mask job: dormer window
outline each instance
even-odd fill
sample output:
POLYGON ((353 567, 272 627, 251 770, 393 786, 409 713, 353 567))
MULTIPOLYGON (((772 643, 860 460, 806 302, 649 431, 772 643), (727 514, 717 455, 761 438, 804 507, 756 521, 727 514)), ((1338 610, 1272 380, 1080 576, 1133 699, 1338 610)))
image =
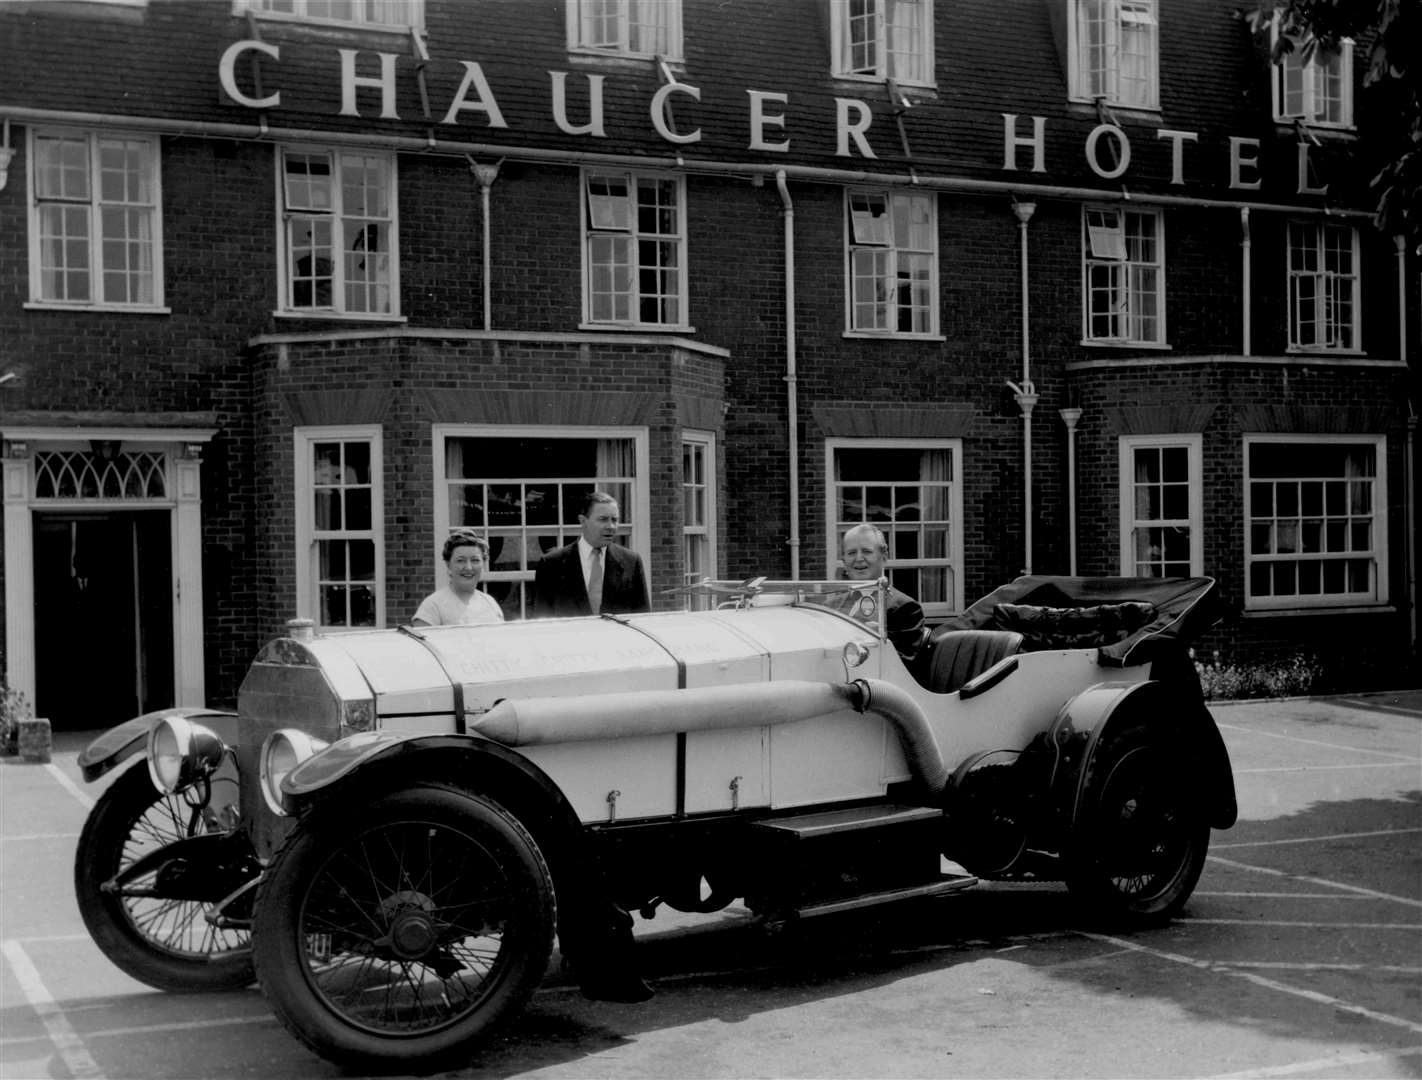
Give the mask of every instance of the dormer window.
MULTIPOLYGON (((1327 52, 1319 47, 1307 55, 1299 42, 1273 66, 1273 99, 1274 119, 1284 123, 1298 121, 1317 126, 1346 128, 1353 126, 1352 76, 1353 42, 1343 38, 1337 52, 1327 52)), ((1277 22, 1273 33, 1277 40, 1277 22)))
POLYGON ((1069 26, 1070 79, 1072 100, 1101 101, 1113 106, 1153 110, 1159 108, 1158 77, 1159 41, 1156 0, 1075 0, 1069 26))
POLYGON ((424 0, 235 0, 234 7, 238 12, 250 10, 260 17, 324 25, 349 26, 403 31, 411 27, 422 28, 424 21, 424 0))
POLYGON ((933 0, 831 0, 833 72, 838 77, 874 79, 930 87, 934 82, 933 43, 933 0))
POLYGON ((568 0, 566 6, 568 47, 570 51, 639 58, 657 57, 678 62, 682 57, 682 0, 568 0))

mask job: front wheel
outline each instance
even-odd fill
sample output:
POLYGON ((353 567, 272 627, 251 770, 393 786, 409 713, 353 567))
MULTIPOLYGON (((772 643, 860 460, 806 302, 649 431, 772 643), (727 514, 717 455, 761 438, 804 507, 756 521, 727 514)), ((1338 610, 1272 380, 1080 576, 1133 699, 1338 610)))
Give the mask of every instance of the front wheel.
POLYGON ((221 866, 199 865, 183 857, 150 861, 151 871, 135 864, 175 844, 217 831, 209 818, 180 795, 165 795, 154 787, 145 769, 139 767, 122 774, 98 800, 86 821, 77 846, 74 875, 77 903, 88 931, 105 955, 125 973, 155 988, 173 991, 217 991, 243 987, 254 979, 249 934, 244 930, 214 927, 205 920, 210 902, 236 887, 247 872, 256 875, 255 862, 249 868, 242 859, 226 860, 221 866))
POLYGON ((362 807, 337 800, 317 809, 294 828, 263 880, 254 929, 257 974, 263 992, 288 1030, 317 1054, 347 1067, 420 1071, 466 1064, 475 1043, 518 1012, 542 978, 553 946, 555 903, 551 873, 533 838, 511 814, 493 802, 439 785, 393 792, 362 807))
POLYGON ((1197 796, 1189 789, 1189 774, 1177 745, 1141 724, 1132 724, 1115 733, 1107 732, 1092 754, 1067 856, 1067 885, 1088 916, 1097 921, 1142 924, 1161 923, 1179 914, 1203 872, 1210 832, 1197 796))

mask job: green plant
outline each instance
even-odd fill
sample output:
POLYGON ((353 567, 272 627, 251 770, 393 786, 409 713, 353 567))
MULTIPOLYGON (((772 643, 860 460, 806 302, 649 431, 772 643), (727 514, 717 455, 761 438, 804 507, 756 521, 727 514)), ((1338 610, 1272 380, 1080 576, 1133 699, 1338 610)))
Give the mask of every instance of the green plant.
POLYGON ((1209 700, 1230 700, 1248 698, 1270 698, 1305 695, 1317 689, 1324 672, 1315 657, 1305 654, 1298 654, 1286 660, 1267 663, 1224 663, 1217 650, 1209 662, 1195 661, 1205 698, 1209 700))
POLYGON ((15 754, 18 748, 18 735, 21 722, 32 717, 32 710, 27 698, 21 691, 10 686, 0 677, 0 752, 15 754))

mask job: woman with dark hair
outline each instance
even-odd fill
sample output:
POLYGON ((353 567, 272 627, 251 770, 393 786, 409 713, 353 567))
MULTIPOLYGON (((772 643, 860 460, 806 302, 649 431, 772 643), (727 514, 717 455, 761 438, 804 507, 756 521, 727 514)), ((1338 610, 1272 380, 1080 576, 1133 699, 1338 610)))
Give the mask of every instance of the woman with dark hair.
POLYGON ((470 624, 503 621, 504 616, 500 605, 485 591, 479 590, 478 586, 489 560, 489 546, 486 540, 471 530, 457 529, 444 542, 442 554, 449 576, 449 585, 424 598, 411 623, 418 626, 470 624))

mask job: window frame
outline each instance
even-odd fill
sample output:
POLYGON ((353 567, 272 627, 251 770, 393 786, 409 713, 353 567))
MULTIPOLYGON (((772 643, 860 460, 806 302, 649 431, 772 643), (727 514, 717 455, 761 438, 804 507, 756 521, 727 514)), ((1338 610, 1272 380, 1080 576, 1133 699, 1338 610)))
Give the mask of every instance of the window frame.
MULTIPOLYGON (((1300 122, 1314 128, 1348 131, 1355 130, 1354 97, 1354 41, 1350 38, 1342 38, 1338 54, 1330 56, 1330 66, 1335 60, 1339 66, 1336 75, 1339 81, 1339 119, 1323 119, 1309 115, 1309 106, 1317 104, 1319 78, 1329 78, 1326 74, 1320 76, 1317 50, 1306 65, 1300 62, 1300 48, 1298 44, 1271 66, 1271 104, 1272 116, 1276 123, 1289 124, 1300 122), (1302 112, 1297 114, 1285 112, 1288 94, 1287 82, 1290 70, 1299 71, 1302 112)), ((1270 28, 1271 55, 1280 35, 1279 18, 1277 12, 1270 28)))
MULTIPOLYGON (((1243 437, 1242 470, 1243 501, 1242 506, 1243 559, 1242 566, 1244 608, 1245 612, 1275 612, 1329 610, 1382 607, 1388 604, 1388 494, 1386 460, 1387 439, 1385 435, 1346 434, 1272 433, 1268 434, 1247 434, 1243 437), (1272 559, 1257 557, 1252 552, 1252 485, 1255 481, 1251 460, 1253 448, 1260 444, 1368 446, 1372 448, 1374 472, 1371 481, 1370 511, 1372 544, 1368 554, 1372 561, 1373 587, 1370 595, 1359 593, 1326 594, 1294 594, 1282 597, 1254 595, 1252 573, 1254 564, 1259 561, 1285 562, 1276 556, 1272 559)), ((1316 552, 1293 552, 1295 564, 1316 552)), ((1295 482, 1307 483, 1310 478, 1298 477, 1295 482)), ((1302 522, 1304 516, 1301 506, 1297 518, 1302 522)), ((1273 478, 1287 482, 1289 478, 1273 478)))
POLYGON ((1188 576, 1204 575, 1203 546, 1203 435, 1195 434, 1126 435, 1119 437, 1118 448, 1120 531, 1119 574, 1129 577, 1139 576, 1134 543, 1136 530, 1142 528, 1185 528, 1188 532, 1190 550, 1188 576), (1183 449, 1187 452, 1187 516, 1183 518, 1146 518, 1136 515, 1135 452, 1142 450, 1168 450, 1183 449))
POLYGON ((151 313, 168 314, 170 309, 166 307, 163 225, 162 148, 159 134, 92 128, 34 125, 26 132, 27 186, 28 278, 28 306, 49 309, 151 313), (87 274, 90 298, 85 301, 45 297, 43 260, 45 241, 41 226, 41 199, 39 192, 37 141, 44 138, 86 141, 88 195, 83 202, 76 198, 45 198, 43 204, 82 206, 86 209, 87 274), (130 302, 104 299, 106 267, 103 261, 105 244, 98 212, 104 206, 148 206, 151 235, 149 242, 153 296, 150 301, 130 302), (151 193, 150 203, 123 203, 102 200, 100 144, 105 141, 120 141, 148 146, 145 162, 151 193))
POLYGON ((384 628, 387 624, 383 474, 383 432, 380 424, 360 425, 306 426, 293 429, 294 463, 296 616, 313 620, 322 632, 337 633, 369 628, 352 626, 326 626, 320 622, 319 541, 370 538, 374 543, 374 561, 375 628, 384 628), (316 527, 314 499, 314 446, 322 442, 368 443, 371 457, 371 528, 367 530, 321 530, 316 527))
MULTIPOLYGON (((1127 20, 1122 18, 1123 5, 1150 9, 1140 23, 1151 27, 1150 48, 1145 79, 1147 90, 1145 101, 1125 101, 1120 98, 1121 70, 1118 50, 1116 66, 1103 70, 1103 80, 1114 84, 1114 91, 1098 94, 1091 93, 1091 71, 1083 56, 1092 47, 1091 42, 1082 42, 1081 23, 1085 4, 1091 0, 1070 0, 1067 16, 1068 96, 1070 101, 1094 103, 1099 99, 1116 108, 1154 113, 1160 111, 1160 6, 1157 0, 1096 0, 1107 7, 1113 17, 1118 41, 1122 34, 1122 27, 1127 20)), ((1108 42, 1101 45, 1102 50, 1112 47, 1108 42)))
MULTIPOLYGON (((423 30, 425 25, 425 0, 399 0, 412 15, 411 19, 401 22, 381 22, 362 19, 349 19, 309 15, 305 13, 310 0, 289 0, 297 10, 290 12, 266 10, 261 0, 232 0, 232 15, 245 16, 249 11, 257 19, 296 24, 406 34, 413 30, 423 30)), ((383 4, 391 0, 381 0, 383 4)))
POLYGON ((1285 223, 1285 257, 1284 262, 1288 344, 1288 352, 1362 355, 1363 297, 1360 235, 1356 226, 1320 219, 1289 218, 1285 223), (1350 339, 1348 345, 1305 344, 1302 340, 1300 316, 1302 312, 1296 293, 1296 282, 1306 277, 1315 280, 1314 310, 1315 324, 1325 327, 1326 333, 1333 335, 1340 328, 1327 320, 1328 309, 1337 303, 1332 282, 1343 278, 1351 282, 1351 320, 1345 325, 1350 339), (1325 270, 1328 233, 1345 229, 1349 232, 1350 273, 1332 274, 1325 270), (1294 270, 1295 228, 1306 228, 1314 231, 1313 255, 1319 268, 1308 275, 1294 270))
MULTIPOLYGON (((682 530, 683 584, 690 587, 705 577, 716 578, 717 572, 716 435, 709 431, 684 429, 681 438, 683 463, 682 474, 683 509, 682 530), (701 459, 703 466, 701 484, 689 481, 685 469, 685 456, 690 447, 701 459), (693 575, 691 571, 691 546, 699 540, 703 545, 704 574, 693 575), (701 498, 701 523, 695 526, 688 521, 686 506, 699 490, 701 498)), ((712 606, 709 597, 688 594, 684 600, 685 610, 700 610, 712 606)))
MULTIPOLYGON (((832 437, 825 440, 824 449, 825 488, 824 511, 826 569, 828 578, 837 578, 840 566, 840 537, 850 524, 841 522, 837 513, 840 485, 835 476, 836 452, 848 449, 940 450, 949 452, 951 465, 947 511, 949 522, 946 534, 948 553, 945 559, 890 559, 890 566, 945 567, 950 579, 949 595, 946 601, 926 601, 916 596, 928 618, 939 618, 964 610, 964 589, 965 569, 963 509, 963 440, 959 438, 847 437, 832 437)), ((870 521, 888 533, 892 522, 870 521)))
POLYGON ((275 148, 275 217, 278 278, 277 317, 358 320, 401 321, 398 162, 396 153, 373 148, 283 143, 275 148), (385 286, 390 296, 388 312, 346 310, 345 239, 349 221, 358 220, 344 213, 344 181, 345 160, 357 156, 383 161, 389 214, 385 219, 364 215, 359 221, 385 223, 388 237, 389 279, 385 286), (321 217, 331 222, 330 248, 333 254, 330 283, 332 306, 296 306, 294 293, 297 282, 293 278, 292 228, 295 217, 318 216, 320 208, 302 206, 295 211, 288 206, 287 155, 328 156, 332 169, 330 176, 330 206, 321 217))
MULTIPOLYGON (((941 311, 939 267, 939 207, 936 193, 856 186, 845 188, 843 196, 845 336, 856 337, 932 340, 941 338, 941 311), (894 325, 885 328, 857 326, 860 305, 856 299, 856 252, 882 250, 888 252, 888 265, 883 277, 884 282, 896 281, 900 259, 903 255, 925 257, 929 271, 927 312, 929 325, 923 330, 901 330, 897 328, 898 318, 905 310, 897 300, 876 299, 873 305, 877 313, 883 307, 894 325), (927 203, 931 219, 928 225, 931 245, 927 250, 897 245, 893 227, 897 201, 927 203), (874 220, 855 213, 854 204, 856 197, 882 198, 885 209, 884 220, 886 238, 867 236, 867 227, 874 220), (860 235, 860 223, 866 226, 865 235, 860 235)), ((915 309, 911 302, 907 309, 911 314, 915 309)))
MULTIPOLYGON (((579 174, 579 190, 583 304, 581 329, 694 332, 690 323, 689 254, 685 176, 658 170, 627 170, 584 167, 579 174), (596 319, 594 285, 598 264, 594 264, 593 247, 595 238, 630 236, 629 251, 632 257, 629 273, 633 286, 629 294, 629 320, 596 319), (649 297, 669 294, 644 294, 641 289, 643 270, 640 261, 640 248, 643 243, 658 243, 674 242, 678 256, 676 296, 679 318, 676 322, 647 322, 640 319, 643 302, 649 297), (676 234, 640 232, 638 190, 642 180, 660 183, 670 181, 675 185, 676 205, 676 234), (628 222, 626 227, 611 225, 594 229, 593 220, 596 210, 589 182, 595 177, 621 177, 627 180, 628 222)), ((613 196, 603 195, 596 198, 607 200, 613 196)))
POLYGON ((831 26, 831 73, 834 78, 884 83, 891 80, 899 86, 936 88, 935 25, 934 0, 868 0, 876 6, 872 15, 875 25, 874 43, 877 56, 873 72, 854 70, 850 55, 853 44, 851 29, 851 0, 830 0, 831 26), (922 77, 908 77, 890 70, 890 57, 896 55, 889 48, 889 17, 886 6, 900 3, 918 8, 917 26, 913 30, 921 47, 913 53, 926 74, 922 77))
MULTIPOLYGON (((554 440, 620 439, 633 441, 634 470, 631 506, 619 505, 630 548, 642 556, 650 590, 653 577, 650 498, 650 434, 646 426, 584 425, 515 425, 439 423, 431 425, 433 518, 434 534, 430 557, 430 579, 436 588, 446 583, 439 551, 450 530, 449 493, 451 482, 446 469, 446 441, 453 438, 524 438, 554 440)), ((505 581, 524 586, 523 600, 531 600, 535 563, 530 563, 526 570, 499 571, 490 566, 483 576, 485 585, 505 581)), ((530 478, 510 473, 478 478, 483 484, 524 483, 530 478)), ((531 608, 525 603, 518 617, 527 617, 531 608)), ((488 524, 483 527, 469 526, 487 537, 488 524)), ((570 540, 576 540, 576 525, 573 533, 567 534, 570 540)))
POLYGON ((1165 347, 1168 341, 1166 276, 1167 270, 1165 216, 1160 208, 1118 206, 1084 203, 1082 207, 1081 228, 1082 280, 1081 278, 1082 344, 1119 347, 1165 347), (1145 290, 1136 290, 1131 283, 1138 271, 1154 269, 1157 336, 1151 338, 1129 336, 1130 326, 1149 316, 1129 310, 1103 311, 1101 317, 1110 318, 1117 327, 1124 324, 1128 331, 1125 335, 1093 336, 1093 319, 1098 316, 1093 307, 1092 267, 1122 265, 1128 279, 1126 284, 1113 286, 1113 292, 1125 291, 1128 302, 1138 294, 1145 297, 1145 290), (1128 225, 1132 217, 1148 217, 1154 219, 1156 259, 1152 262, 1130 259, 1131 234, 1128 225), (1120 257, 1093 253, 1097 239, 1108 234, 1092 228, 1091 219, 1092 214, 1117 214, 1119 223, 1108 232, 1113 236, 1118 228, 1121 247, 1120 257))
POLYGON ((617 6, 616 17, 618 22, 620 42, 613 46, 589 44, 584 40, 584 15, 590 0, 565 0, 566 47, 569 53, 584 57, 636 59, 663 59, 670 63, 682 63, 684 58, 683 15, 683 0, 612 0, 617 6), (634 4, 650 3, 653 9, 665 11, 667 18, 666 35, 668 48, 662 52, 633 49, 631 39, 631 17, 634 4))

